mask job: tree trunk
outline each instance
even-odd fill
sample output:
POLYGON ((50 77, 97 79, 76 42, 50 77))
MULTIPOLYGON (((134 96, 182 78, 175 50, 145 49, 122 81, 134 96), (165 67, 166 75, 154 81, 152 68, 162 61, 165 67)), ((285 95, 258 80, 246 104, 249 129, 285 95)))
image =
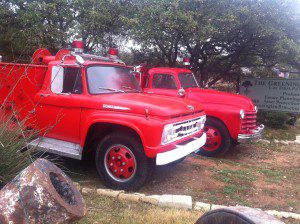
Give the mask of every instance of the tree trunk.
POLYGON ((237 76, 236 85, 236 93, 240 93, 240 84, 241 80, 241 76, 240 72, 237 76))

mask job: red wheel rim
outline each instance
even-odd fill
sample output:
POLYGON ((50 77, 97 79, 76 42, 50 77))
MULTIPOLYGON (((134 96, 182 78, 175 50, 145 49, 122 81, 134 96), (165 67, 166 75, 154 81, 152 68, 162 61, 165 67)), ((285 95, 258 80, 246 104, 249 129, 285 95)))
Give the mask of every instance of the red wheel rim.
POLYGON ((205 132, 207 136, 207 140, 205 144, 202 148, 207 151, 214 151, 218 149, 222 143, 222 137, 220 131, 216 128, 212 126, 205 126, 204 128, 204 132, 205 132))
POLYGON ((108 149, 105 155, 105 167, 107 172, 110 176, 112 178, 116 181, 121 182, 126 182, 130 180, 134 176, 136 169, 136 160, 134 155, 130 149, 123 145, 114 145, 108 149))

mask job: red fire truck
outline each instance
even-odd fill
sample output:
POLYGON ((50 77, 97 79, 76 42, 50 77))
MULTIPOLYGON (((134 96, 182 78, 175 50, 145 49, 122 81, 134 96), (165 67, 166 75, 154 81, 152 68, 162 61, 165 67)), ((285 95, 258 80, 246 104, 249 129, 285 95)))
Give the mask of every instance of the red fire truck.
POLYGON ((206 119, 202 105, 191 100, 143 93, 135 78, 132 70, 116 57, 116 50, 112 49, 109 57, 96 56, 83 53, 83 46, 81 42, 75 41, 73 50, 61 50, 53 57, 48 50, 40 49, 35 52, 31 64, 21 64, 0 62, 0 89, 1 116, 7 115, 15 121, 25 121, 24 129, 38 131, 38 137, 30 142, 29 146, 60 155, 76 159, 80 159, 87 153, 91 151, 95 152, 95 162, 98 173, 108 187, 134 190, 142 186, 149 178, 155 165, 163 165, 178 161, 205 145, 206 135, 202 130, 206 119))
MULTIPOLYGON (((257 108, 253 103, 251 99, 242 95, 227 93, 209 89, 200 88, 192 71, 186 68, 164 68, 166 67, 148 69, 144 66, 139 66, 135 68, 136 72, 136 76, 144 92, 149 94, 171 96, 186 99, 191 99, 196 101, 203 105, 204 110, 207 116, 206 124, 204 130, 207 135, 207 143, 196 153, 207 156, 213 156, 224 153, 239 142, 243 142, 252 140, 256 140, 261 137, 264 127, 263 125, 258 125, 256 120, 257 108)), ((188 64, 188 60, 183 61, 187 67, 188 64)))

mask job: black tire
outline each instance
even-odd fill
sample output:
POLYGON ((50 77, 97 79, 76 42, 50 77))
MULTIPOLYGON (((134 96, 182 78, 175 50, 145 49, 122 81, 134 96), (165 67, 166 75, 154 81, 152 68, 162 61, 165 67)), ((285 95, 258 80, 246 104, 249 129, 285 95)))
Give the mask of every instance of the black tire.
POLYGON ((122 133, 113 133, 106 136, 97 146, 95 160, 98 173, 104 182, 107 187, 116 189, 133 190, 137 190, 143 186, 150 178, 152 174, 154 167, 154 161, 146 156, 144 152, 143 147, 141 143, 135 136, 122 133), (115 180, 107 170, 109 170, 105 165, 105 156, 108 150, 115 145, 122 145, 129 148, 135 159, 136 165, 135 173, 127 180, 129 181, 122 182, 115 180))
MULTIPOLYGON (((209 117, 207 117, 206 125, 204 126, 209 126, 214 128, 218 130, 221 136, 221 142, 220 146, 213 151, 209 151, 202 147, 197 153, 199 155, 205 156, 212 157, 222 154, 226 153, 231 147, 232 142, 231 137, 227 128, 221 121, 215 118, 209 117)), ((206 129, 208 128, 204 127, 204 131, 208 130, 206 129)))
POLYGON ((235 224, 254 224, 256 223, 250 220, 250 219, 246 217, 242 214, 238 212, 227 209, 216 209, 218 210, 209 211, 199 218, 195 224, 228 224, 226 223, 235 224))

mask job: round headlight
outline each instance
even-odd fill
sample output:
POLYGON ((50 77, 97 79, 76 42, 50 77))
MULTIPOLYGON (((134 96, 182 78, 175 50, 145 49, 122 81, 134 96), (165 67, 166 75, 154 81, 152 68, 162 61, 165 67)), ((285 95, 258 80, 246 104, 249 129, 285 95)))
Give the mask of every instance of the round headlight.
POLYGON ((245 118, 245 112, 242 108, 240 111, 240 118, 243 119, 245 118))

